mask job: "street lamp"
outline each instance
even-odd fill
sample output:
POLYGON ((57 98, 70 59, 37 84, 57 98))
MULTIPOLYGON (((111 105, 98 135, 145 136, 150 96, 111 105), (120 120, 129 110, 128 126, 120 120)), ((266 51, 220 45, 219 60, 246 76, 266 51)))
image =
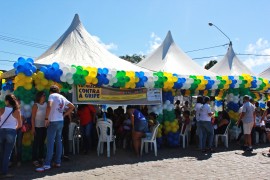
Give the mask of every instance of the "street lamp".
POLYGON ((229 44, 231 45, 232 43, 229 37, 219 28, 217 26, 210 22, 211 23, 208 23, 209 26, 213 26, 217 29, 229 40, 229 44))

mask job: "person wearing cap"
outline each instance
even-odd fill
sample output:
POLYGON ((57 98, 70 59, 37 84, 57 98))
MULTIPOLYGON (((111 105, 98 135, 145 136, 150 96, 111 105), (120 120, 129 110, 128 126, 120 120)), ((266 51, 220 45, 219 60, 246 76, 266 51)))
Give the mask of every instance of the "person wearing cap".
POLYGON ((55 85, 52 85, 49 90, 50 94, 48 100, 46 111, 45 122, 45 127, 47 127, 47 149, 46 158, 43 166, 39 168, 36 169, 37 172, 42 172, 51 169, 51 162, 53 157, 54 143, 56 144, 56 148, 55 161, 54 166, 57 167, 61 167, 62 145, 62 132, 64 121, 64 117, 68 116, 74 109, 75 108, 73 104, 69 101, 62 95, 59 92, 59 87, 55 85), (65 107, 67 107, 66 111, 65 107))
POLYGON ((245 141, 244 142, 243 150, 246 151, 252 151, 253 149, 252 147, 251 132, 255 123, 256 114, 255 113, 255 107, 250 101, 250 100, 249 96, 245 95, 243 99, 244 105, 243 103, 242 110, 242 111, 239 119, 237 123, 238 124, 242 121, 243 124, 244 138, 245 141))

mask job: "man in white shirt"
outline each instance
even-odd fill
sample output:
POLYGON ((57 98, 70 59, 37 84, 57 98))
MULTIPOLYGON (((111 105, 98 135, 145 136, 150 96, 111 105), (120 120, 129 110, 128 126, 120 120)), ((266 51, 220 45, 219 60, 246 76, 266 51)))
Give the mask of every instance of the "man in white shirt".
POLYGON ((74 105, 70 102, 63 96, 59 93, 59 88, 55 85, 54 85, 50 87, 50 94, 48 100, 46 112, 45 123, 46 128, 47 126, 47 151, 44 166, 36 169, 37 172, 42 172, 51 168, 51 161, 53 156, 54 142, 56 143, 56 147, 55 164, 56 167, 61 167, 62 145, 62 133, 64 117, 70 114, 74 109, 74 105), (64 111, 65 107, 67 107, 67 111, 66 109, 64 114, 64 111))
POLYGON ((242 111, 239 119, 237 123, 239 124, 242 120, 243 124, 244 138, 245 139, 244 148, 245 151, 252 151, 251 133, 253 127, 255 123, 256 114, 255 113, 255 108, 253 104, 251 103, 250 102, 249 96, 245 95, 243 99, 244 103, 242 107, 242 111))

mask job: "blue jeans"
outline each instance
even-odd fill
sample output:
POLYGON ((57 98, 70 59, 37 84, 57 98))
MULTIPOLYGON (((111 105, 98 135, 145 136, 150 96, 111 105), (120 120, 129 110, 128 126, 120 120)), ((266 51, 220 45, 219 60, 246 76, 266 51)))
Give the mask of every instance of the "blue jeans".
POLYGON ((81 131, 83 139, 84 151, 86 151, 86 152, 90 150, 91 150, 91 142, 92 144, 91 138, 93 137, 91 137, 93 125, 93 122, 89 122, 89 123, 83 126, 81 126, 81 131))
POLYGON ((212 148, 214 135, 214 130, 212 125, 210 121, 200 121, 198 122, 200 130, 198 131, 199 135, 200 149, 202 150, 206 148, 206 139, 208 142, 208 148, 212 148))
POLYGON ((22 142, 24 133, 20 130, 22 129, 21 128, 17 129, 16 134, 17 134, 16 137, 16 142, 15 140, 17 152, 15 154, 15 148, 13 149, 11 157, 11 161, 14 162, 21 162, 22 160, 22 142))
POLYGON ((0 169, 1 173, 6 174, 7 174, 8 168, 8 166, 10 159, 11 154, 14 147, 15 142, 16 138, 16 131, 15 129, 11 129, 1 128, 0 131, 0 169))
POLYGON ((44 165, 49 166, 50 166, 52 160, 54 148, 54 143, 56 143, 56 148, 55 163, 57 164, 61 164, 62 148, 62 137, 63 121, 56 121, 54 122, 50 122, 50 124, 47 128, 47 151, 44 165))

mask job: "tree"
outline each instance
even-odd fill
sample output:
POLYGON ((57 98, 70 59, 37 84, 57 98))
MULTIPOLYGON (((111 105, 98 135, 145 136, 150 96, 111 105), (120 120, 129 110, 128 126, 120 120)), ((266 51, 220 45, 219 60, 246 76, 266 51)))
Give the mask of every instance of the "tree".
POLYGON ((139 62, 144 58, 146 57, 144 55, 140 55, 134 54, 132 56, 128 55, 123 56, 119 56, 119 57, 132 63, 136 63, 135 64, 139 62))
POLYGON ((204 68, 208 70, 209 69, 214 66, 217 62, 216 60, 211 60, 210 62, 206 64, 204 68))

